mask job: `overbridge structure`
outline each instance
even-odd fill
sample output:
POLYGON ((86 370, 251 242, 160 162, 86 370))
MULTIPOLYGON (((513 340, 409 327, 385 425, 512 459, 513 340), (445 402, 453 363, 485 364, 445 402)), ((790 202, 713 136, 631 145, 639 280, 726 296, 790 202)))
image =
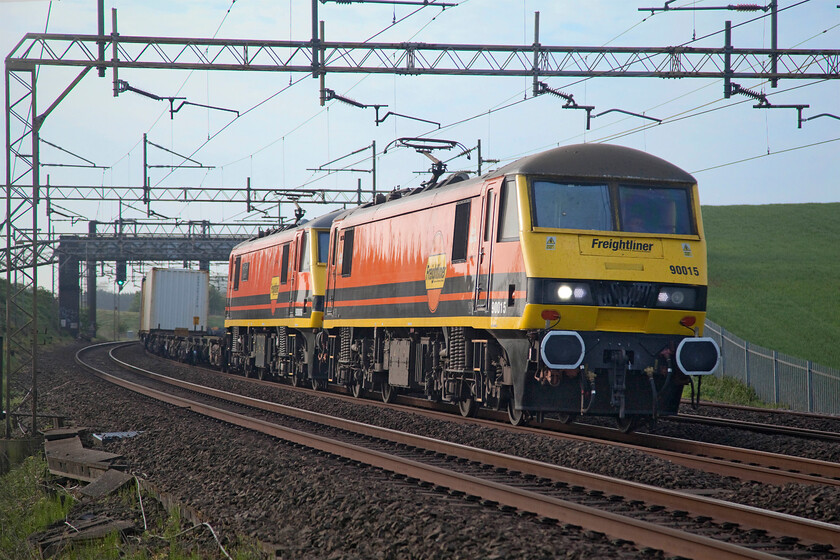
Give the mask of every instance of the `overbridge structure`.
POLYGON ((143 261, 164 261, 175 262, 198 261, 200 270, 209 270, 210 262, 227 262, 232 248, 253 235, 221 234, 209 222, 200 230, 187 235, 171 232, 167 235, 149 234, 147 230, 119 226, 117 232, 97 231, 97 222, 90 222, 89 235, 60 235, 54 251, 59 265, 58 286, 60 328, 74 335, 80 334, 81 271, 83 263, 86 277, 86 293, 87 325, 95 333, 96 317, 96 284, 98 263, 103 262, 127 263, 143 261))

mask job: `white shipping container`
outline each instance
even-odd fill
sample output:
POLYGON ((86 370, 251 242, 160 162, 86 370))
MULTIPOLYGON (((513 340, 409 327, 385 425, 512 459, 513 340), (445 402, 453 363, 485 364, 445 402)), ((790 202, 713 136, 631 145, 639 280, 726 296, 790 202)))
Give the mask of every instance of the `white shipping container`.
POLYGON ((140 333, 146 333, 152 330, 161 330, 172 331, 176 329, 186 329, 192 332, 206 331, 209 306, 209 272, 199 270, 152 268, 143 279, 141 294, 140 333))

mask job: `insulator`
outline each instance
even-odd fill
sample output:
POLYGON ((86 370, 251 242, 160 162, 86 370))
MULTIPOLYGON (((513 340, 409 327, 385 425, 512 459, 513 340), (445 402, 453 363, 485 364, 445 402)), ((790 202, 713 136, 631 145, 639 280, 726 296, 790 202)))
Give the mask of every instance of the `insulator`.
POLYGON ((766 7, 755 4, 738 4, 736 5, 729 5, 728 9, 736 11, 747 12, 760 11, 764 11, 766 7))

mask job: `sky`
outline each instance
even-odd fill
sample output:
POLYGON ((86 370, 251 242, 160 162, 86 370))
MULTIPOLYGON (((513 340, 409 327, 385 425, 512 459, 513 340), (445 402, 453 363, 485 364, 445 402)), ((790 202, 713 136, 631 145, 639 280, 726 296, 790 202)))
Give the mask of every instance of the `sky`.
MULTIPOLYGON (((532 97, 530 78, 326 74, 326 87, 361 103, 387 105, 387 110, 441 123, 441 129, 422 121, 392 117, 376 127, 373 109, 360 109, 334 100, 320 107, 318 81, 299 74, 122 69, 119 76, 134 87, 163 96, 183 96, 192 102, 239 110, 242 115, 187 106, 170 119, 167 105, 129 92, 113 98, 110 70, 104 79, 90 72, 45 121, 41 138, 107 169, 44 168, 41 180, 64 185, 142 185, 142 136, 167 149, 191 157, 212 169, 150 170, 152 186, 244 187, 249 176, 254 187, 309 188, 370 188, 371 173, 320 173, 309 170, 376 142, 378 190, 420 185, 430 161, 409 149, 381 150, 395 138, 425 136, 448 139, 472 148, 481 140, 483 157, 504 163, 560 145, 606 141, 643 150, 674 163, 698 178, 702 205, 840 202, 840 119, 820 118, 797 127, 796 110, 754 110, 754 101, 741 96, 724 99, 722 80, 700 79, 665 80, 649 78, 544 79, 550 87, 573 95, 579 104, 595 105, 597 111, 618 108, 662 119, 662 124, 614 113, 593 120, 591 130, 585 130, 585 112, 562 109, 563 100, 549 95, 532 97)), ((639 12, 637 8, 662 5, 664 0, 448 0, 459 5, 450 8, 327 3, 318 5, 328 41, 414 42, 513 45, 532 44, 535 12, 540 12, 540 43, 547 45, 654 47, 676 45, 720 31, 728 18, 735 26, 761 14, 724 11, 639 12)), ((185 0, 176 2, 105 0, 107 14, 116 7, 121 35, 291 40, 309 40, 312 4, 306 0, 185 0)), ((0 49, 6 56, 25 32, 96 33, 96 0, 0 1, 0 49)), ((779 0, 779 47, 785 48, 840 49, 840 11, 835 0, 779 0)), ((828 113, 840 116, 840 81, 785 80, 775 89, 757 79, 740 85, 769 94, 772 104, 810 104, 803 116, 828 113)), ((163 215, 220 222, 261 217, 259 212, 248 214, 244 204, 159 204, 152 208, 163 215)), ((134 200, 119 204, 92 200, 61 205, 66 214, 110 222, 118 217, 145 218, 145 207, 134 200)), ((79 71, 44 66, 38 76, 39 107, 47 107, 79 71)), ((770 17, 734 28, 734 47, 770 48, 770 17)), ((76 163, 70 155, 44 144, 40 153, 43 163, 76 163)), ((182 160, 160 149, 150 147, 150 164, 178 164, 182 160)), ((85 232, 85 222, 55 220, 56 231, 85 232)), ((710 7, 727 3, 711 0, 677 0, 672 6, 710 7)), ((475 169, 475 158, 450 160, 448 170, 475 169)), ((699 47, 722 47, 722 33, 692 44, 699 47)), ((341 161, 357 168, 371 168, 363 154, 341 161)), ((326 212, 329 208, 309 206, 307 219, 326 212)), ((259 208, 276 217, 277 204, 265 203, 259 208)), ((279 210, 287 217, 293 209, 284 204, 279 210)))

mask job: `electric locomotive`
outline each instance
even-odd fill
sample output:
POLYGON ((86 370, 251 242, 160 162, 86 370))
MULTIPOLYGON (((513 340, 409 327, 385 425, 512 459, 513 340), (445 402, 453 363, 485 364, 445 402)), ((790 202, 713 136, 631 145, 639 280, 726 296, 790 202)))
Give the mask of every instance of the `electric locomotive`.
MULTIPOLYGON (((632 429, 640 420, 675 414, 689 376, 713 373, 720 357, 714 340, 702 337, 707 291, 706 248, 696 181, 691 175, 662 159, 622 146, 584 144, 557 148, 524 158, 472 180, 461 173, 413 190, 395 191, 387 197, 331 217, 327 262, 323 320, 317 334, 304 343, 315 343, 302 374, 348 385, 357 396, 366 390, 378 390, 386 402, 400 391, 426 394, 428 398, 456 403, 463 415, 473 415, 478 407, 506 408, 515 425, 550 413, 569 421, 580 415, 613 416, 624 430, 632 429)), ((230 268, 234 287, 242 270, 230 268)))
POLYGON ((322 324, 326 277, 326 259, 329 240, 330 226, 338 211, 287 229, 251 239, 236 246, 230 253, 225 323, 226 333, 224 367, 229 370, 258 378, 289 379, 295 386, 308 381, 315 389, 324 384, 325 377, 310 367, 314 362, 315 334, 322 324))

